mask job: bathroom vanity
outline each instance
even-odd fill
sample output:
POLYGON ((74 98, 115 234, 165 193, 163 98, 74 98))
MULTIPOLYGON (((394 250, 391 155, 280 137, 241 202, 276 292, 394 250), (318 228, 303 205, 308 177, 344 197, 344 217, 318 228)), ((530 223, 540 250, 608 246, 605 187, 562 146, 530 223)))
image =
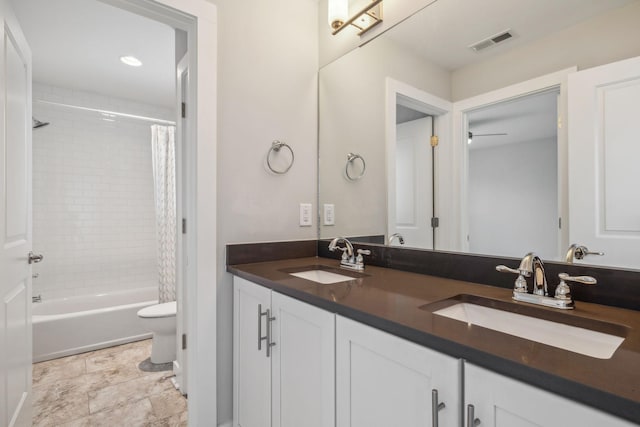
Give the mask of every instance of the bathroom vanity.
POLYGON ((228 271, 234 275, 234 425, 243 426, 416 426, 420 425, 471 426, 477 418, 484 425, 509 426, 530 425, 559 426, 624 426, 640 424, 640 332, 640 314, 633 310, 577 301, 575 310, 561 311, 511 301, 511 289, 369 265, 360 273, 339 268, 339 260, 312 256, 236 264, 229 258, 228 271), (586 355, 457 320, 434 313, 463 301, 510 311, 531 318, 532 326, 538 317, 553 322, 625 338, 611 354, 586 355), (335 283, 322 283, 325 274, 301 279, 298 272, 323 271, 338 276, 335 283))

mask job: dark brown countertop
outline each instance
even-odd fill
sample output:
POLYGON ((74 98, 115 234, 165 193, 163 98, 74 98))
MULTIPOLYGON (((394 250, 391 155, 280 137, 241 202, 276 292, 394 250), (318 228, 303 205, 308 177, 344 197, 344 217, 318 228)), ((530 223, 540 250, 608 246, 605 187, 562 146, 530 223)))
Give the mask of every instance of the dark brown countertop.
POLYGON ((496 287, 372 266, 367 266, 363 274, 339 268, 338 260, 316 257, 302 258, 228 266, 227 270, 231 273, 290 296, 450 355, 514 378, 640 424, 640 312, 619 308, 577 301, 575 310, 564 311, 512 302, 510 290, 496 287), (534 311, 547 319, 575 325, 614 324, 613 330, 627 337, 610 359, 598 359, 435 315, 425 305, 452 298, 460 295, 474 295, 508 303, 516 312, 534 311), (352 281, 326 285, 291 276, 290 272, 307 270, 317 266, 353 277, 352 281))

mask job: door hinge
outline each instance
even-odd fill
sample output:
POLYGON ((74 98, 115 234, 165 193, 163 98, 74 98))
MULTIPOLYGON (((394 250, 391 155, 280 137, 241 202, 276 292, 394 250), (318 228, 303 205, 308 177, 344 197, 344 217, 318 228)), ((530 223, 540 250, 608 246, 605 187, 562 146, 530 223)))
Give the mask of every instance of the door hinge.
POLYGON ((431 218, 431 226, 432 228, 436 228, 439 227, 439 219, 438 217, 435 217, 431 218))
POLYGON ((181 104, 181 116, 182 118, 186 118, 186 104, 187 103, 183 102, 181 104))
POLYGON ((562 229, 562 224, 561 217, 559 217, 558 220, 558 225, 559 229, 562 229))
POLYGON ((187 230, 187 222, 186 218, 183 218, 182 221, 182 234, 186 234, 187 230))
POLYGON ((558 115, 557 123, 558 129, 562 129, 563 122, 562 120, 562 116, 560 115, 558 115))
POLYGON ((430 143, 432 147, 435 147, 439 145, 439 137, 435 135, 433 135, 432 137, 431 135, 430 143))
POLYGON ((187 348, 187 336, 186 334, 182 334, 182 350, 186 350, 187 348))

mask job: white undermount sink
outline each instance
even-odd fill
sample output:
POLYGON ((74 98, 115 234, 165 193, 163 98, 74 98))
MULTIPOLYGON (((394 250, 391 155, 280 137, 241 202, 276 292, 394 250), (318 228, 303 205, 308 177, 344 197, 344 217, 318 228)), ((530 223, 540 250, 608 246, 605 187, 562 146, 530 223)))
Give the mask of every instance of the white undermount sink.
POLYGON ((461 302, 433 312, 435 314, 529 340, 596 358, 609 360, 625 338, 601 332, 506 311, 466 302, 461 302))
POLYGON ((310 270, 300 272, 288 273, 297 277, 308 280, 323 284, 330 284, 353 280, 353 277, 343 275, 319 269, 310 270))

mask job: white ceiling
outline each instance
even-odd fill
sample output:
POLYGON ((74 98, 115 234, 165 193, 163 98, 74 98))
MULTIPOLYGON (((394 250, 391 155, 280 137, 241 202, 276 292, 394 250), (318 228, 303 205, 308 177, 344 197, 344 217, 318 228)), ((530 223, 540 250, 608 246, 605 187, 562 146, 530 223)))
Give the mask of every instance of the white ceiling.
MULTIPOLYGON (((174 97, 174 30, 165 25, 94 0, 11 0, 33 52, 33 76, 35 81, 74 89, 96 92, 172 108, 174 97), (141 59, 144 65, 137 68, 125 66, 118 60, 121 55, 133 55, 141 59)), ((389 31, 385 35, 451 70, 498 54, 551 32, 560 30, 602 12, 637 0, 438 0, 433 4, 395 28, 389 31), (517 37, 480 53, 471 52, 466 46, 509 28, 517 37)))
POLYGON ((174 30, 166 25, 122 10, 95 0, 13 0, 12 4, 32 51, 33 57, 33 81, 69 88, 92 92, 172 108, 174 103, 175 81, 175 43, 174 30), (122 64, 119 59, 122 55, 132 55, 144 62, 142 67, 132 67, 122 64))
POLYGON ((473 142, 468 146, 471 150, 498 146, 508 144, 551 139, 557 139, 557 102, 558 90, 531 95, 504 102, 476 110, 467 114, 469 131, 473 133, 473 142), (477 136, 483 134, 495 134, 497 133, 506 133, 506 136, 477 136))
POLYGON ((437 0, 437 1, 389 31, 384 35, 399 43, 405 45, 408 49, 449 70, 454 70, 471 63, 481 61, 542 37, 569 27, 596 15, 638 0, 437 0), (479 53, 470 50, 468 46, 497 34, 510 28, 515 37, 501 44, 489 48, 479 53))

